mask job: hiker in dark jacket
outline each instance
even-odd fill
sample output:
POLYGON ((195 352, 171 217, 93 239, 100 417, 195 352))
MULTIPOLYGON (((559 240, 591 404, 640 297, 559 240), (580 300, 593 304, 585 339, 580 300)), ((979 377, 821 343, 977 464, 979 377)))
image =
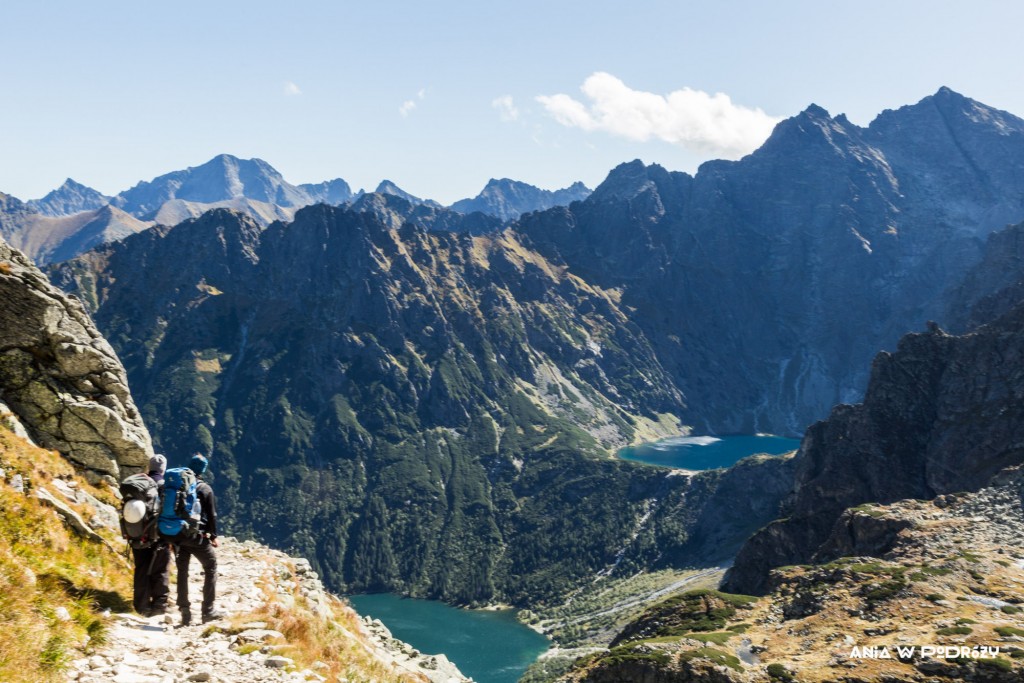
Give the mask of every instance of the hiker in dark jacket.
POLYGON ((208 467, 208 460, 199 453, 192 456, 188 466, 200 480, 196 488, 196 493, 201 509, 201 519, 199 525, 200 536, 194 541, 176 543, 177 591, 177 605, 181 614, 181 625, 186 626, 191 623, 191 613, 188 592, 188 574, 190 558, 194 555, 202 566, 204 577, 202 608, 202 623, 222 618, 224 614, 215 608, 217 561, 215 549, 218 545, 217 536, 217 519, 215 497, 211 486, 202 479, 208 467))
MULTIPOLYGON (((163 615, 166 611, 169 589, 170 546, 162 539, 148 548, 132 548, 135 563, 133 578, 133 606, 138 613, 144 616, 163 615)), ((148 472, 148 476, 155 481, 162 490, 167 461, 163 455, 157 454, 150 458, 148 472)))

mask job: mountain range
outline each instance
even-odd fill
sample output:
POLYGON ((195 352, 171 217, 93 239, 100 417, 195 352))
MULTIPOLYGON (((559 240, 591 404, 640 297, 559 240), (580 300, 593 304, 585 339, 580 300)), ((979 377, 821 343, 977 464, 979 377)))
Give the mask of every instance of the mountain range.
POLYGON ((618 166, 586 200, 527 214, 511 224, 467 224, 471 216, 381 195, 366 195, 347 207, 312 206, 266 228, 247 216, 223 210, 131 237, 50 270, 57 283, 81 296, 124 361, 142 410, 160 448, 180 458, 193 449, 213 452, 237 529, 313 556, 332 587, 357 590, 393 589, 464 602, 549 600, 585 575, 728 558, 742 536, 776 515, 774 504, 793 483, 782 460, 766 460, 766 493, 755 514, 717 535, 700 532, 723 481, 710 474, 678 480, 608 459, 615 447, 691 428, 697 433, 801 433, 837 405, 861 399, 875 354, 931 320, 947 325, 963 297, 981 302, 1008 283, 979 271, 1002 238, 988 236, 1024 213, 1024 121, 943 88, 915 105, 883 113, 865 129, 815 106, 779 124, 762 148, 741 160, 708 162, 693 176, 635 162, 618 166))
MULTIPOLYGON (((1 396, 43 446, 63 451, 92 482, 103 483, 142 461, 152 443, 177 463, 196 450, 207 453, 228 531, 308 555, 328 586, 343 591, 392 591, 474 605, 504 602, 541 610, 570 601, 584 584, 661 568, 732 565, 723 588, 675 595, 632 620, 605 650, 575 662, 566 681, 1019 680, 1024 525, 1020 403, 1024 393, 1024 120, 944 89, 859 127, 814 105, 779 124, 762 148, 736 162, 709 161, 694 176, 635 161, 620 165, 589 197, 513 219, 452 210, 393 193, 364 193, 339 205, 285 206, 297 195, 262 167, 223 159, 210 171, 222 194, 202 195, 191 173, 133 188, 133 211, 203 211, 174 225, 147 226, 47 269, 60 294, 29 261, 0 242, 1 396), (768 432, 804 435, 795 455, 750 457, 729 469, 694 473, 649 467, 613 458, 619 446, 685 432, 714 434, 768 432), (865 661, 849 648, 925 642, 1006 646, 1004 657, 865 661), (209 200, 236 190, 253 194, 243 212, 209 200), (260 206, 290 211, 290 219, 252 216, 260 206)), ((1 233, 26 240, 25 221, 62 221, 99 212, 136 219, 111 204, 62 218, 2 194, 1 233)), ((45 206, 88 206, 90 193, 68 182, 45 206)), ((52 255, 65 247, 57 236, 29 243, 52 255)), ((344 193, 338 180, 315 191, 344 193)))
MULTIPOLYGON (((0 222, 5 240, 42 264, 66 260, 106 241, 115 241, 154 224, 174 225, 216 208, 227 208, 249 214, 264 227, 277 220, 291 221, 297 208, 318 203, 339 205, 355 201, 366 194, 362 189, 354 193, 346 181, 340 178, 320 183, 296 185, 288 183, 277 170, 261 159, 241 159, 223 153, 203 165, 165 174, 110 197, 68 178, 65 183, 41 199, 23 202, 5 194, 0 202, 0 222)), ((590 191, 580 183, 553 193, 524 183, 506 179, 489 183, 477 198, 457 201, 451 208, 460 214, 478 213, 508 221, 523 213, 585 198, 590 191)), ((442 209, 442 204, 407 193, 390 180, 383 180, 372 193, 400 198, 414 206, 442 209)))
MULTIPOLYGON (((611 294, 591 287, 527 249, 512 231, 473 235, 381 220, 378 213, 318 205, 299 210, 293 223, 276 223, 265 229, 243 214, 219 210, 171 228, 161 226, 78 258, 52 271, 57 281, 78 294, 114 343, 132 379, 144 418, 170 458, 194 449, 212 453, 217 464, 219 501, 240 532, 308 551, 331 586, 353 590, 401 590, 458 602, 481 603, 500 597, 526 603, 556 597, 585 575, 695 556, 689 543, 705 506, 729 478, 714 472, 690 480, 606 458, 606 449, 678 430, 679 396, 611 294)), ((775 509, 770 503, 718 535, 725 540, 711 551, 722 558, 775 509)), ((785 462, 773 459, 739 474, 781 492, 788 484, 785 462)))

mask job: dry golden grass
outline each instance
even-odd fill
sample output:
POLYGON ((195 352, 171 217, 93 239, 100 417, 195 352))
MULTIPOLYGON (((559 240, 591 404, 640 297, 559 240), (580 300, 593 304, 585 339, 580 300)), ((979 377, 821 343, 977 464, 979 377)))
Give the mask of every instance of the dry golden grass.
MULTIPOLYGON (((312 667, 317 661, 327 666, 316 671, 330 682, 347 681, 354 683, 418 683, 426 678, 398 674, 373 655, 373 651, 361 635, 358 615, 340 600, 331 597, 331 617, 321 616, 308 607, 305 599, 300 596, 297 582, 293 593, 295 606, 287 606, 278 600, 276 592, 269 590, 269 584, 263 586, 268 602, 260 609, 244 618, 245 621, 257 620, 266 622, 269 627, 284 634, 287 644, 275 648, 276 653, 293 659, 299 669, 312 667)), ((241 621, 236 618, 235 628, 240 627, 241 621)))
MULTIPOLYGON (((6 470, 8 479, 0 484, 0 680, 11 683, 36 683, 62 679, 61 673, 75 651, 87 650, 103 641, 106 625, 101 613, 104 609, 123 610, 130 606, 131 570, 126 559, 105 545, 78 538, 52 510, 44 506, 31 494, 18 493, 7 483, 15 472, 28 476, 34 487, 47 484, 53 477, 73 474, 73 467, 58 454, 34 447, 0 424, 0 467, 6 470)), ((98 498, 111 502, 113 497, 78 480, 78 484, 98 498)))

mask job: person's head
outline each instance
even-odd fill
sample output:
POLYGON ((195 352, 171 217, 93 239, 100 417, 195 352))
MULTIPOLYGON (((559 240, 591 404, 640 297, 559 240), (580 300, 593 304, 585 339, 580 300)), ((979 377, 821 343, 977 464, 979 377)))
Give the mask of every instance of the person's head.
POLYGON ((208 467, 208 459, 201 454, 195 453, 190 460, 188 466, 197 476, 202 476, 206 471, 208 467))
POLYGON ((167 460, 165 456, 161 454, 155 454, 150 458, 149 463, 148 474, 153 475, 163 475, 165 472, 167 464, 167 460))

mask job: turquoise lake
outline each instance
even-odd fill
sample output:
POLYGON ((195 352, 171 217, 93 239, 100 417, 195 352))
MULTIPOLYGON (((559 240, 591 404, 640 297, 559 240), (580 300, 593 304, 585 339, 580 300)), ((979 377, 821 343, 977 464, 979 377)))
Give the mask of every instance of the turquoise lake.
POLYGON ((748 436, 695 436, 675 437, 621 449, 617 455, 621 459, 668 467, 692 470, 705 470, 731 466, 743 458, 758 453, 777 455, 797 449, 800 444, 799 440, 770 435, 748 436))
POLYGON ((513 610, 487 611, 458 609, 437 601, 406 598, 392 594, 348 595, 349 601, 360 615, 380 619, 395 637, 428 654, 445 654, 465 675, 473 678, 478 683, 515 683, 531 663, 549 647, 550 640, 516 621, 513 610))

